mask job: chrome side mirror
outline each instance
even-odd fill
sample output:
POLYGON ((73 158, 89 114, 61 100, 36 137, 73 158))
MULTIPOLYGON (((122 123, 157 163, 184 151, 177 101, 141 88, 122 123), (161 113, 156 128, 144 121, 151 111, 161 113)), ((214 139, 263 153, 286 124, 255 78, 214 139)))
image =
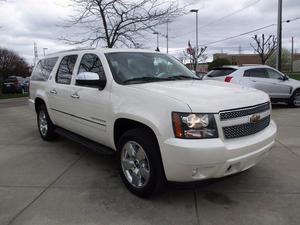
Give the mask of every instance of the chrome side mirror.
POLYGON ((76 85, 92 87, 97 87, 101 90, 104 89, 104 88, 106 84, 106 79, 102 80, 101 80, 98 74, 97 73, 89 72, 81 72, 83 73, 79 73, 76 78, 76 85))

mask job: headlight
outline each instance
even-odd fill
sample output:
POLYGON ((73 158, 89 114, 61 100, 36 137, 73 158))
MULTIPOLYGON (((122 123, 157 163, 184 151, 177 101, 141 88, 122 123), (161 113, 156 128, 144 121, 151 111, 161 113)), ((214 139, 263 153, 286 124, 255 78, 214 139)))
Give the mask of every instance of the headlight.
POLYGON ((174 133, 176 138, 195 139, 212 138, 216 138, 218 137, 218 133, 216 123, 215 121, 214 114, 210 114, 190 113, 183 113, 173 112, 172 114, 172 118, 174 133))

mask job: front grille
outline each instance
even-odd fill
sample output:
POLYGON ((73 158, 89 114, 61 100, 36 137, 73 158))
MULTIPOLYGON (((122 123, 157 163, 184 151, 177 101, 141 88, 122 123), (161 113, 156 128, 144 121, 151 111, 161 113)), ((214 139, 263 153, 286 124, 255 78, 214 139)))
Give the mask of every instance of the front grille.
POLYGON ((268 117, 265 117, 258 122, 254 124, 253 123, 249 123, 231 126, 227 127, 223 127, 223 132, 225 137, 229 139, 230 138, 236 138, 251 135, 256 133, 262 130, 268 126, 270 122, 270 116, 266 116, 268 117))
POLYGON ((254 134, 264 129, 269 125, 270 121, 270 104, 271 103, 267 102, 262 104, 254 106, 244 108, 222 111, 220 113, 220 120, 223 130, 224 137, 228 139, 232 138, 236 138, 250 135, 254 134), (255 123, 251 123, 250 119, 253 114, 257 114, 262 118, 255 123))
POLYGON ((257 113, 258 113, 269 110, 270 108, 270 104, 271 103, 267 102, 256 106, 244 108, 245 109, 237 109, 229 111, 225 111, 220 113, 220 119, 221 121, 224 120, 236 118, 245 116, 250 115, 257 113))

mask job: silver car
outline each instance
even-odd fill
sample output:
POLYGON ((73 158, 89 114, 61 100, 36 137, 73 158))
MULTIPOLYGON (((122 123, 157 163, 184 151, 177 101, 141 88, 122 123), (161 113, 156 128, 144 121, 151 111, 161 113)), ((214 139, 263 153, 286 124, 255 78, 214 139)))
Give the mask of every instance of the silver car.
POLYGON ((300 81, 292 79, 277 70, 265 65, 243 65, 241 66, 226 66, 215 68, 206 75, 203 79, 208 79, 236 83, 241 85, 250 87, 258 89, 268 93, 273 103, 274 102, 284 102, 288 103, 292 107, 300 107, 300 81))

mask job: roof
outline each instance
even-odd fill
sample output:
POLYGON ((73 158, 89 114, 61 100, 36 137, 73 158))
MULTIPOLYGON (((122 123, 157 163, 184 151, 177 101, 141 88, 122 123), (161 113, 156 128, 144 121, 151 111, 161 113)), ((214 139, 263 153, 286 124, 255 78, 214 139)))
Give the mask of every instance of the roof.
POLYGON ((48 54, 45 57, 61 55, 61 54, 63 55, 69 53, 79 53, 85 51, 97 51, 105 53, 118 52, 142 52, 157 53, 161 53, 153 50, 141 49, 119 48, 76 48, 78 49, 73 49, 56 52, 48 54))
POLYGON ((228 68, 239 69, 244 68, 242 69, 258 68, 269 68, 269 66, 268 65, 256 64, 243 64, 241 65, 225 65, 221 67, 224 68, 228 68))

